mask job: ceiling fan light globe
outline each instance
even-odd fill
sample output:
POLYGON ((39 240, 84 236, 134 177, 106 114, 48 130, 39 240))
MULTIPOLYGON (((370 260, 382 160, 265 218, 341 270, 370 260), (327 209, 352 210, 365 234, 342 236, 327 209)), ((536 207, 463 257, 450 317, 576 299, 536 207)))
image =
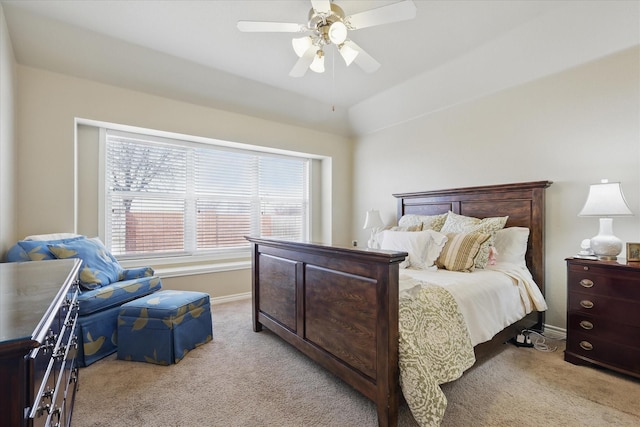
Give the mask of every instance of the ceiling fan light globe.
POLYGON ((332 23, 329 28, 328 33, 329 38, 332 43, 338 45, 343 44, 347 37, 347 28, 344 23, 340 21, 335 21, 337 22, 332 23))
POLYGON ((292 38, 292 45, 295 52, 298 57, 302 57, 307 50, 312 44, 312 38, 309 36, 298 38, 292 38))
POLYGON ((359 52, 351 47, 345 44, 342 44, 339 48, 339 52, 344 60, 347 66, 349 66, 355 59, 358 56, 359 52))
POLYGON ((319 50, 313 61, 309 67, 311 70, 317 73, 322 73, 325 71, 324 60, 324 54, 322 50, 319 50))

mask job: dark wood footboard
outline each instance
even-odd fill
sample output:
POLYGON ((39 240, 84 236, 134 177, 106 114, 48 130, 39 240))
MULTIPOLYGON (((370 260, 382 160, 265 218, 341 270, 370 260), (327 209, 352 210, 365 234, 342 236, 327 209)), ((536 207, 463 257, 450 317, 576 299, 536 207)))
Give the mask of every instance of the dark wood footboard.
POLYGON ((399 264, 408 255, 404 252, 374 251, 259 238, 247 238, 252 244, 252 264, 253 330, 258 331, 266 327, 376 403, 379 426, 395 426, 397 422, 399 395, 398 348, 398 292, 399 264))
MULTIPOLYGON (((258 332, 265 326, 376 403, 379 426, 396 426, 400 393, 398 360, 399 336, 399 264, 408 255, 403 252, 378 251, 260 238, 247 238, 252 244, 253 329, 258 332)), ((398 194, 398 218, 407 214, 435 215, 451 211, 459 214, 481 218, 492 216, 509 216, 507 226, 528 227, 530 232, 525 262, 544 295, 544 190, 552 183, 548 181, 532 182, 398 194)), ((533 313, 520 322, 507 328, 488 342, 475 347, 477 358, 485 358, 494 345, 503 343, 525 327, 543 327, 543 313, 533 313)))

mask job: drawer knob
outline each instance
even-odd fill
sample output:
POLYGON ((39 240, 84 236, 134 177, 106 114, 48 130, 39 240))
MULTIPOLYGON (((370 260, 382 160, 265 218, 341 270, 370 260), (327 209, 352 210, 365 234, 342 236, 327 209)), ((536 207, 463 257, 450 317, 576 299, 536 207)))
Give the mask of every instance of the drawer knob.
POLYGON ((593 346, 590 342, 586 341, 581 341, 579 344, 582 349, 589 351, 593 350, 593 346))
POLYGON ((49 414, 51 410, 51 405, 47 403, 46 404, 43 402, 44 403, 37 407, 36 413, 36 417, 41 417, 45 415, 45 410, 47 415, 48 414, 49 414))
POLYGON ((590 288, 594 286, 594 282, 592 280, 588 279, 583 279, 579 282, 581 286, 586 288, 590 288))
POLYGON ((583 308, 590 309, 594 307, 594 303, 592 301, 588 300, 583 300, 579 302, 581 303, 580 304, 583 308))
POLYGON ((588 330, 594 329, 592 328, 594 327, 593 323, 590 322, 586 320, 582 320, 580 323, 580 325, 583 329, 588 330))
POLYGON ((587 266, 583 266, 583 270, 587 271, 588 269, 589 271, 589 267, 587 266))
POLYGON ((53 393, 54 395, 55 390, 48 386, 47 386, 45 390, 43 391, 42 398, 43 399, 47 398, 48 399, 52 399, 53 393))

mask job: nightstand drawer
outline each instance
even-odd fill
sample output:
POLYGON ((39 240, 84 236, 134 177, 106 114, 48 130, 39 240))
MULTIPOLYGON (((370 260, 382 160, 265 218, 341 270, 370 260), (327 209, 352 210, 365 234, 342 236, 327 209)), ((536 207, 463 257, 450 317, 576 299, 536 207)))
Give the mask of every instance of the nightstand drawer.
POLYGON ((590 269, 585 271, 581 265, 579 269, 574 266, 570 266, 570 271, 568 275, 568 292, 587 292, 596 295, 608 296, 629 299, 640 300, 640 279, 630 276, 628 272, 610 272, 608 276, 604 274, 605 269, 586 267, 590 269))
POLYGON ((595 363, 636 373, 640 373, 640 348, 624 345, 615 343, 575 331, 567 339, 567 343, 566 352, 595 363))
POLYGON ((640 348, 640 327, 620 323, 607 318, 596 317, 574 312, 569 312, 567 320, 567 328, 573 332, 579 332, 586 336, 600 339, 604 339, 615 343, 640 348))
POLYGON ((636 301, 593 295, 586 293, 570 292, 569 294, 567 310, 571 313, 578 313, 600 317, 604 317, 623 324, 630 325, 640 325, 640 303, 636 301))

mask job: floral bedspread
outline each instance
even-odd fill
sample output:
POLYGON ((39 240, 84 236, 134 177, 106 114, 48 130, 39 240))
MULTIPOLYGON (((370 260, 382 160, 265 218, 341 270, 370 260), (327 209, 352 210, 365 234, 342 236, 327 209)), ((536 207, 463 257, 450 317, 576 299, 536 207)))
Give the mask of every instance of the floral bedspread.
POLYGON ((475 363, 474 351, 465 321, 453 296, 444 288, 423 283, 414 279, 402 278, 416 282, 415 286, 401 293, 399 303, 399 354, 400 384, 407 403, 416 421, 423 427, 440 425, 446 409, 447 401, 446 397, 440 388, 441 384, 457 379, 467 369, 475 363))

